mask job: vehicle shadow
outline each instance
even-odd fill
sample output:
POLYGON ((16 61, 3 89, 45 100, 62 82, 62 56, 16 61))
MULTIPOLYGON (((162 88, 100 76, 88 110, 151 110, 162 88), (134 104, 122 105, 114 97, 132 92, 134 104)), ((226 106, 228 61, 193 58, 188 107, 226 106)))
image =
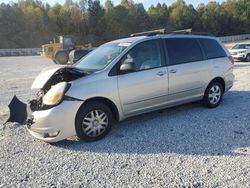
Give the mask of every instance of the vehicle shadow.
POLYGON ((218 155, 250 155, 250 115, 249 117, 250 92, 246 91, 230 91, 224 96, 224 100, 218 108, 212 109, 205 108, 198 103, 193 103, 164 110, 160 112, 154 112, 131 118, 116 124, 106 138, 96 142, 88 143, 74 139, 64 141, 54 144, 54 147, 58 147, 71 150, 82 152, 111 153, 149 154, 168 153, 173 153, 187 155, 207 155, 211 156, 218 155))

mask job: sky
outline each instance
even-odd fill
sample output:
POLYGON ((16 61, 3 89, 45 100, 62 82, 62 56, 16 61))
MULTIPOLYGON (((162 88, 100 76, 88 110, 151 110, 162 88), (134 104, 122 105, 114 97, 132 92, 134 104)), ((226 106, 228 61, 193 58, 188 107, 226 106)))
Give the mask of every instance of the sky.
MULTIPOLYGON (((167 5, 171 5, 175 0, 144 0, 134 0, 134 2, 139 3, 143 3, 143 4, 146 10, 147 9, 151 6, 149 5, 156 5, 158 3, 164 3, 164 1, 167 5)), ((196 7, 201 3, 207 4, 207 3, 211 1, 212 0, 186 0, 184 1, 188 4, 193 4, 194 7, 196 7)), ((64 0, 44 0, 41 2, 47 2, 51 5, 55 4, 57 2, 61 4, 65 3, 64 2, 64 0)), ((8 3, 11 1, 9 0, 0 0, 0 3, 8 3)), ((120 0, 113 0, 113 2, 115 5, 119 4, 120 0)), ((106 0, 100 0, 101 3, 104 4, 106 0)), ((218 2, 223 2, 223 0, 215 0, 218 2)), ((17 0, 12 0, 13 2, 17 2, 17 0)))

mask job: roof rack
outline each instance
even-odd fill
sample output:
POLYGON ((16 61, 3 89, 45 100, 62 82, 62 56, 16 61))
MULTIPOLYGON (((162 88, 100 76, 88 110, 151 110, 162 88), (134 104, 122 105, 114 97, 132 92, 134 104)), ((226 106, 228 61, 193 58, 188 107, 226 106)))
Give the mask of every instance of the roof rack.
POLYGON ((161 34, 169 34, 174 35, 178 34, 193 35, 211 36, 215 36, 214 35, 210 33, 200 32, 193 32, 191 28, 188 29, 172 31, 168 31, 167 29, 162 29, 149 31, 137 33, 134 33, 130 35, 131 37, 140 36, 155 36, 161 34))
POLYGON ((144 32, 134 33, 130 35, 131 37, 140 36, 153 36, 158 34, 162 34, 166 33, 166 29, 160 29, 156 30, 148 31, 144 32))
POLYGON ((192 30, 190 27, 189 29, 179 30, 173 31, 171 31, 167 34, 188 34, 192 32, 192 30))
POLYGON ((174 35, 178 34, 193 35, 209 36, 215 36, 213 34, 204 32, 193 32, 192 29, 189 31, 184 30, 182 31, 174 31, 168 34, 173 34, 174 35))

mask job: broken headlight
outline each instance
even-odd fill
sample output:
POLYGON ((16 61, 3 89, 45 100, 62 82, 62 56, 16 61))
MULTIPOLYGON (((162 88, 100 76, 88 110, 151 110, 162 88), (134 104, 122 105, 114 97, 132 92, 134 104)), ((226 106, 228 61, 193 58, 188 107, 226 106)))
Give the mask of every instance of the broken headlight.
POLYGON ((64 94, 67 90, 68 89, 69 89, 70 84, 69 84, 66 82, 62 82, 60 83, 59 83, 51 87, 49 91, 44 95, 42 100, 43 102, 43 104, 48 105, 56 105, 60 103, 62 99, 64 94))

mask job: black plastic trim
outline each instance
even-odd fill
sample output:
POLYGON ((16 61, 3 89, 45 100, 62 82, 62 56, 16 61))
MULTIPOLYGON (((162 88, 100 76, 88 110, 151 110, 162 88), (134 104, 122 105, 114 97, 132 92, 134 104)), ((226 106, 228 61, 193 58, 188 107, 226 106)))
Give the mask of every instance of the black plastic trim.
POLYGON ((84 100, 73 97, 65 95, 63 96, 63 100, 72 101, 84 101, 84 100))

